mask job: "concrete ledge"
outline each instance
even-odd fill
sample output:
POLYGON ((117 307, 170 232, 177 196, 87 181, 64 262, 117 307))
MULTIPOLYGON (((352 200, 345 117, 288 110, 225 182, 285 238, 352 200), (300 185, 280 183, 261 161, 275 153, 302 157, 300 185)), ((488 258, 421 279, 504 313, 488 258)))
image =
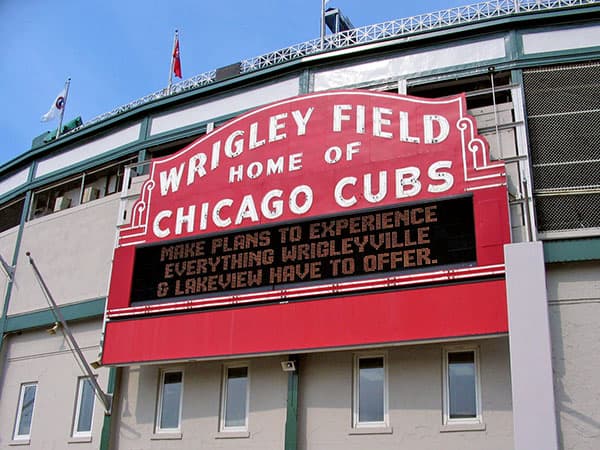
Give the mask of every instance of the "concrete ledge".
POLYGON ((183 438, 183 434, 180 432, 175 432, 171 433, 168 432, 164 433, 155 433, 151 436, 150 440, 180 440, 183 438))
POLYGON ((379 427, 359 427, 350 429, 348 432, 349 435, 364 435, 387 434, 393 434, 393 427, 388 427, 383 426, 379 427))
POLYGON ((213 435, 214 439, 240 439, 249 438, 250 436, 250 432, 246 431, 237 432, 233 432, 223 431, 224 432, 219 432, 213 435))
POLYGON ((68 444, 88 443, 92 442, 92 436, 89 436, 85 437, 74 437, 70 439, 69 438, 68 444))
POLYGON ((440 427, 440 433, 454 432, 477 431, 486 431, 486 424, 481 422, 478 423, 455 423, 445 424, 440 427))

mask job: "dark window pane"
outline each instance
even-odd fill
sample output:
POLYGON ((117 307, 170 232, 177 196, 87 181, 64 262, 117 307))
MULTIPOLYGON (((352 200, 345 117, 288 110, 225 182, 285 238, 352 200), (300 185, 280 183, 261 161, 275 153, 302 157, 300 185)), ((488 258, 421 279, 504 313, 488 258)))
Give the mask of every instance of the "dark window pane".
POLYGON ((247 367, 239 367, 237 368, 228 368, 227 375, 227 388, 225 410, 225 427, 244 427, 246 423, 247 397, 248 370, 247 367))
POLYGON ((476 403, 476 379, 474 357, 474 352, 470 351, 468 352, 457 352, 448 354, 448 379, 449 401, 449 418, 473 418, 477 416, 476 403))
POLYGON ((94 400, 94 392, 92 382, 88 379, 84 379, 80 394, 79 414, 76 432, 87 432, 91 431, 94 400))
POLYGON ((182 372, 170 372, 164 374, 164 381, 162 395, 162 404, 160 422, 160 429, 172 429, 179 428, 179 415, 181 398, 182 380, 182 372))
POLYGON ((37 385, 29 385, 24 387, 24 390, 21 408, 21 413, 19 422, 18 427, 18 436, 26 436, 30 434, 34 403, 35 399, 37 385))
POLYGON ((361 358, 359 361, 359 415, 359 422, 383 422, 384 418, 384 378, 383 357, 377 357, 375 358, 361 358))
POLYGON ((0 208, 0 232, 4 231, 15 226, 19 225, 21 217, 22 212, 24 207, 24 199, 21 199, 0 208))

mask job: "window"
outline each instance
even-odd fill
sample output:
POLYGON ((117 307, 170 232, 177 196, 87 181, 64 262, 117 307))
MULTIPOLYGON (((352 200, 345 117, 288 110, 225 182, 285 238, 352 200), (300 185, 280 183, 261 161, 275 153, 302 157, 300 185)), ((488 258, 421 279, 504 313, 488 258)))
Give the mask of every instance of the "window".
POLYGON ((222 396, 221 419, 221 431, 246 431, 248 426, 248 398, 249 394, 248 383, 248 367, 244 366, 225 366, 224 371, 222 396))
POLYGON ((33 194, 30 215, 30 219, 34 219, 75 206, 79 205, 79 200, 81 185, 81 177, 77 176, 68 180, 64 180, 58 183, 40 189, 33 194))
POLYGON ((88 377, 81 377, 78 381, 77 401, 73 426, 72 436, 76 438, 81 437, 87 437, 91 436, 93 413, 94 410, 95 396, 94 388, 91 381, 88 377))
POLYGON ((387 371, 385 365, 385 357, 382 355, 370 355, 368 356, 359 356, 355 358, 354 381, 354 427, 373 426, 386 426, 388 421, 387 388, 387 371))
POLYGON ((446 350, 444 357, 445 361, 444 366, 444 424, 481 423, 481 408, 479 380, 478 355, 475 349, 459 349, 455 350, 446 350))
POLYGON ((83 204, 101 198, 119 191, 122 187, 125 166, 134 161, 135 158, 129 157, 101 167, 91 169, 59 182, 42 187, 33 194, 29 219, 34 219, 83 204))
POLYGON ((30 437, 33 414, 37 387, 37 383, 26 383, 21 385, 21 388, 13 438, 15 440, 28 440, 30 437))
POLYGON ((21 217, 24 206, 24 196, 8 203, 4 205, 0 206, 0 232, 4 231, 17 226, 20 224, 21 217))
POLYGON ((191 137, 185 138, 175 141, 170 141, 170 142, 153 147, 147 148, 147 155, 152 159, 160 158, 165 156, 174 154, 185 147, 203 134, 204 133, 200 133, 191 137))
POLYGON ((181 410, 182 406, 183 376, 183 371, 163 371, 161 374, 157 411, 156 428, 156 432, 176 432, 180 431, 181 410))

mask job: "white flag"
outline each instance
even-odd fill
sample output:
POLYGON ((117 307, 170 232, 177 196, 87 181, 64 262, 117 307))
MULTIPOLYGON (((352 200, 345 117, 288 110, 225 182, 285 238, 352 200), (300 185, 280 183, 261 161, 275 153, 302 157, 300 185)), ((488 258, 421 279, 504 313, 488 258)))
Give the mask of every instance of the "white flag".
POLYGON ((66 86, 57 96, 48 112, 42 116, 41 121, 44 122, 54 119, 59 116, 64 109, 65 105, 66 95, 66 86))

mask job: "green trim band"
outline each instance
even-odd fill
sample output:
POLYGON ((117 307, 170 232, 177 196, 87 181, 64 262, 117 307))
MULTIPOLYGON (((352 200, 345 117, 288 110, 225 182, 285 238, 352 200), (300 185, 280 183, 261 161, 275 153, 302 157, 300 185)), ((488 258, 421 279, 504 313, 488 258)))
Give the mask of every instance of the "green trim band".
MULTIPOLYGON (((5 332, 15 332, 44 327, 49 326, 55 323, 56 319, 51 309, 50 308, 42 310, 15 315, 7 317, 5 332)), ((106 298, 100 298, 91 300, 60 306, 60 310, 67 321, 72 321, 102 317, 104 313, 106 298)))
POLYGON ((310 92, 311 92, 311 76, 312 78, 311 71, 308 69, 304 69, 301 73, 299 79, 299 94, 306 94, 310 92))
POLYGON ((549 241, 543 242, 544 254, 544 259, 546 263, 568 262, 580 261, 600 260, 600 238, 591 238, 589 239, 563 240, 549 241))

